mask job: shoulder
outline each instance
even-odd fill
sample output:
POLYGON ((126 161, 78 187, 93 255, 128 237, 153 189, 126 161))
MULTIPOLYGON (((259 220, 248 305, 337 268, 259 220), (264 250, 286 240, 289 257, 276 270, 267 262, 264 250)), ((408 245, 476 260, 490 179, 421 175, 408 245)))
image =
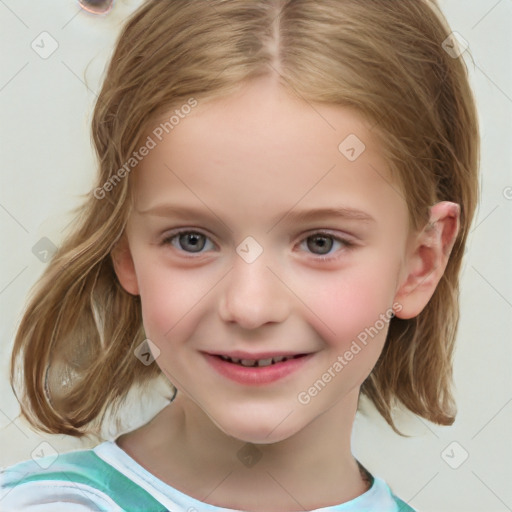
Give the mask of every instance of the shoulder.
POLYGON ((345 510, 361 511, 366 510, 377 510, 381 512, 417 512, 411 506, 394 494, 388 484, 382 479, 378 477, 373 477, 373 482, 371 488, 364 494, 354 500, 351 504, 353 508, 345 510))
POLYGON ((377 484, 380 488, 383 495, 384 494, 389 498, 392 505, 389 510, 395 512, 416 512, 416 510, 414 509, 404 501, 394 494, 390 487, 385 481, 381 479, 377 479, 377 484))
POLYGON ((393 498, 397 507, 397 509, 396 507, 397 512, 418 512, 405 502, 393 494, 392 493, 392 498, 393 498))
POLYGON ((158 511, 163 509, 147 492, 98 456, 94 450, 82 450, 58 455, 58 457, 46 457, 36 460, 30 460, 2 469, 0 476, 0 501, 3 511, 8 512, 21 510, 39 512, 81 512, 93 510, 119 512, 135 510, 145 510, 158 511))
POLYGON ((20 510, 48 510, 78 512, 89 510, 110 510, 117 511, 121 510, 97 482, 101 462, 91 449, 58 455, 56 459, 52 456, 44 457, 36 460, 28 460, 3 469, 0 474, 0 496, 3 510, 9 511, 20 510))

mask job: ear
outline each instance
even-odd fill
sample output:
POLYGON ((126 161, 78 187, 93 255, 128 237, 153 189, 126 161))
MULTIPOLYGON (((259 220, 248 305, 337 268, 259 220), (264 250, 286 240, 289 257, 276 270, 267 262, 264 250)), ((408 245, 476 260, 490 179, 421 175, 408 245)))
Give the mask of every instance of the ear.
POLYGON ((423 310, 432 296, 446 268, 452 248, 459 232, 460 208, 458 204, 446 201, 438 203, 431 207, 429 223, 418 233, 414 235, 406 258, 405 272, 394 300, 401 305, 401 309, 396 311, 396 316, 403 319, 407 319, 415 317, 423 310))
POLYGON ((139 295, 139 288, 135 268, 126 234, 123 234, 112 250, 111 252, 111 256, 115 271, 119 281, 124 290, 133 295, 139 295))

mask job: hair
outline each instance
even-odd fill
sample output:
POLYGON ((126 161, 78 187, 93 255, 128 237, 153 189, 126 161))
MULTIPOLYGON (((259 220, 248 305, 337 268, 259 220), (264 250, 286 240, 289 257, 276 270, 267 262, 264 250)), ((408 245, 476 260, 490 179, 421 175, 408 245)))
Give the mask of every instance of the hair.
MULTIPOLYGON (((160 117, 193 98, 200 102, 229 95, 254 78, 273 75, 292 93, 307 101, 351 107, 371 123, 381 141, 391 170, 398 178, 407 203, 411 227, 418 230, 429 221, 429 208, 438 201, 453 201, 461 206, 460 229, 444 274, 428 305, 413 319, 392 318, 383 352, 361 389, 396 433, 392 410, 401 403, 412 412, 437 424, 450 425, 455 419, 452 374, 452 356, 459 318, 459 274, 468 231, 477 205, 479 145, 477 115, 464 59, 451 57, 441 46, 451 32, 435 2, 424 0, 260 0, 148 0, 134 12, 123 27, 111 59, 93 112, 92 135, 99 166, 95 191, 104 186, 125 165, 160 117)), ((11 381, 24 415, 34 427, 46 432, 81 436, 91 431, 92 426, 126 398, 128 391, 161 375, 158 365, 142 365, 133 352, 145 338, 139 297, 128 294, 117 280, 110 253, 123 232, 130 210, 130 181, 120 178, 101 199, 92 190, 79 209, 76 224, 52 259, 33 292, 16 334, 11 364, 11 381)))

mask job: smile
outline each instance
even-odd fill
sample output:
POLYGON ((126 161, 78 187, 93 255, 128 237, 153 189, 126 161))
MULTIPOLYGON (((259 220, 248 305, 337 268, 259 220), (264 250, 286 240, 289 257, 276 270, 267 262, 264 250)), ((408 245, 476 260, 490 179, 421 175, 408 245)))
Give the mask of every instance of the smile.
POLYGON ((264 367, 272 365, 295 358, 300 357, 302 355, 288 356, 278 356, 270 358, 262 359, 248 359, 232 358, 228 356, 221 355, 220 357, 225 361, 236 364, 246 367, 264 367))
POLYGON ((282 379, 294 373, 305 365, 314 355, 314 353, 302 354, 278 355, 266 355, 263 357, 253 358, 229 356, 225 354, 212 354, 204 353, 205 358, 211 367, 219 374, 225 378, 240 384, 255 386, 267 385, 282 379))

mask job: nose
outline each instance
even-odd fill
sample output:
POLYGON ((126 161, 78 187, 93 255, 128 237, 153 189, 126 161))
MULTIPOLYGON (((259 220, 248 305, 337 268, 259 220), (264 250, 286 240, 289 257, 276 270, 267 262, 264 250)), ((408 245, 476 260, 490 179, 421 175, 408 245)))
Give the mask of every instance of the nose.
POLYGON ((265 258, 261 256, 254 262, 248 263, 241 258, 236 256, 232 270, 227 274, 218 309, 221 320, 230 323, 235 323, 239 326, 246 329, 255 329, 266 324, 281 323, 289 316, 292 305, 292 299, 289 292, 284 284, 277 276, 275 270, 270 268, 265 258))

